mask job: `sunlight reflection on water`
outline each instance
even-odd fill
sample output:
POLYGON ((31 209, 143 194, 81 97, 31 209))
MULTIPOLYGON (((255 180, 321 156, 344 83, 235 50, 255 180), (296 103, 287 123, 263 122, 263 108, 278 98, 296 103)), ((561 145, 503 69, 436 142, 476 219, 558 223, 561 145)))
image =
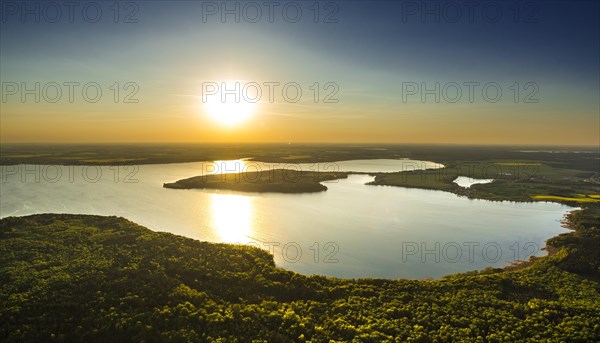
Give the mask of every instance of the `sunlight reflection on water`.
POLYGON ((211 208, 211 214, 212 226, 224 243, 246 243, 253 229, 253 212, 254 214, 253 198, 249 196, 233 194, 210 194, 211 208))

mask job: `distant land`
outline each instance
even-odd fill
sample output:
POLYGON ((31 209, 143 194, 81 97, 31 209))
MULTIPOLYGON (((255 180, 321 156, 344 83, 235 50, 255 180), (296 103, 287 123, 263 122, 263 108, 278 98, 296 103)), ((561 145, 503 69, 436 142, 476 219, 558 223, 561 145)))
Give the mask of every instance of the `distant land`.
MULTIPOLYGON (((559 147, 502 146, 352 144, 113 144, 61 145, 16 144, 0 145, 0 164, 7 166, 18 164, 94 165, 133 165, 243 159, 273 163, 273 169, 284 169, 288 164, 327 162, 366 159, 399 159, 406 158, 443 164, 445 168, 420 171, 400 171, 393 173, 371 173, 376 179, 369 185, 393 186, 441 190, 476 199, 522 201, 554 201, 576 206, 584 202, 597 203, 600 190, 600 147, 559 147), (467 189, 458 186, 452 181, 459 176, 475 178, 494 179, 492 183, 475 185, 467 189)), ((281 170, 272 175, 272 169, 261 175, 246 173, 235 182, 236 176, 229 178, 223 183, 223 176, 207 177, 196 177, 165 184, 166 188, 189 189, 194 188, 217 189, 252 192, 279 192, 288 193, 319 192, 328 189, 319 182, 348 176, 342 172, 333 174, 303 172, 300 180, 288 172, 284 178, 281 170)))
POLYGON ((31 164, 76 165, 130 165, 230 160, 246 158, 256 161, 278 163, 309 163, 369 159, 390 159, 407 158, 415 160, 433 161, 445 164, 458 161, 506 160, 540 161, 554 167, 565 168, 568 164, 569 168, 597 172, 600 168, 600 147, 559 147, 447 145, 375 144, 64 144, 60 145, 34 144, 0 144, 0 165, 31 164))

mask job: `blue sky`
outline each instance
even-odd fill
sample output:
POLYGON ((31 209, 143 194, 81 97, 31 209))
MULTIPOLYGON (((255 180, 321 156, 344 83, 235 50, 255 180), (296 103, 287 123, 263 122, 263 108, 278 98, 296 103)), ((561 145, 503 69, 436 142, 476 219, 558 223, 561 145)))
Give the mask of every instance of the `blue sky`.
MULTIPOLYGON (((274 2, 273 23, 263 2, 256 2, 263 12, 256 23, 250 22, 256 13, 249 7, 248 18, 242 11, 247 2, 155 1, 120 2, 117 11, 113 1, 80 3, 69 23, 67 8, 61 7, 62 17, 52 24, 53 8, 41 11, 39 24, 31 13, 22 20, 22 7, 15 9, 12 2, 3 1, 0 37, 0 75, 4 83, 98 82, 108 98, 110 84, 136 82, 140 101, 131 107, 106 101, 91 105, 83 101, 61 101, 55 104, 16 101, 18 95, 2 103, 2 141, 146 141, 150 140, 167 141, 355 141, 485 143, 596 144, 600 138, 598 131, 600 56, 599 3, 595 1, 545 2, 484 1, 471 8, 467 2, 406 1, 274 2), (241 80, 248 82, 298 82, 305 95, 299 103, 291 104, 281 99, 259 106, 253 118, 243 126, 223 128, 212 122, 197 103, 204 81, 241 80), (419 94, 403 102, 403 81, 426 85, 472 82, 499 84, 503 93, 501 101, 492 104, 477 96, 472 104, 463 96, 457 103, 435 102, 431 96, 422 104, 419 94), (336 104, 311 101, 310 85, 334 82, 338 87, 336 104), (221 6, 240 7, 240 21, 228 13, 223 23, 221 6), (523 88, 526 83, 536 84, 535 104, 521 102, 533 88, 523 88), (97 22, 89 22, 97 6, 103 11, 97 22), (42 134, 36 126, 50 127, 57 132, 42 134), (513 100, 515 82, 519 85, 519 102, 513 100), (297 6, 303 11, 297 22, 292 22, 297 6), (113 132, 98 129, 98 125, 116 127, 113 132), (86 5, 92 15, 84 16, 80 10, 86 5), (123 23, 128 13, 135 22, 123 23), (287 18, 280 9, 288 8, 287 18), (520 123, 507 124, 507 118, 520 123)), ((44 2, 26 2, 31 10, 44 2)))

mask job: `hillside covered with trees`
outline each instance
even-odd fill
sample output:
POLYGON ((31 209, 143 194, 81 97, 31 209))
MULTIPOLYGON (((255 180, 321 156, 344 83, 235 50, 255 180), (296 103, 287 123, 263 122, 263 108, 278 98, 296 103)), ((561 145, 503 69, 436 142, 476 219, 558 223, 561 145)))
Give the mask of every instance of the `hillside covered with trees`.
POLYGON ((0 220, 0 340, 12 342, 25 341, 66 342, 70 341, 103 342, 135 341, 194 342, 397 342, 589 342, 600 341, 600 290, 597 251, 600 234, 594 226, 593 213, 587 209, 572 217, 576 231, 556 237, 552 243, 559 251, 524 268, 510 271, 493 270, 454 275, 438 280, 385 280, 371 279, 349 280, 303 275, 277 268, 267 251, 247 246, 206 243, 166 233, 152 231, 122 218, 81 215, 46 214, 23 217, 11 217, 0 220))

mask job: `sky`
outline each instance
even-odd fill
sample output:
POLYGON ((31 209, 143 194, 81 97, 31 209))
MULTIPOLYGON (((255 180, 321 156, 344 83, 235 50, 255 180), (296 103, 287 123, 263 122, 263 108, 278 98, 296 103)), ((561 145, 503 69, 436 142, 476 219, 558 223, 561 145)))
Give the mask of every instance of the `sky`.
POLYGON ((0 143, 35 142, 51 143, 134 142, 331 142, 562 145, 600 145, 600 4, 596 1, 486 1, 476 2, 454 1, 288 1, 117 1, 63 2, 1 1, 0 48, 0 79, 2 83, 0 143))

